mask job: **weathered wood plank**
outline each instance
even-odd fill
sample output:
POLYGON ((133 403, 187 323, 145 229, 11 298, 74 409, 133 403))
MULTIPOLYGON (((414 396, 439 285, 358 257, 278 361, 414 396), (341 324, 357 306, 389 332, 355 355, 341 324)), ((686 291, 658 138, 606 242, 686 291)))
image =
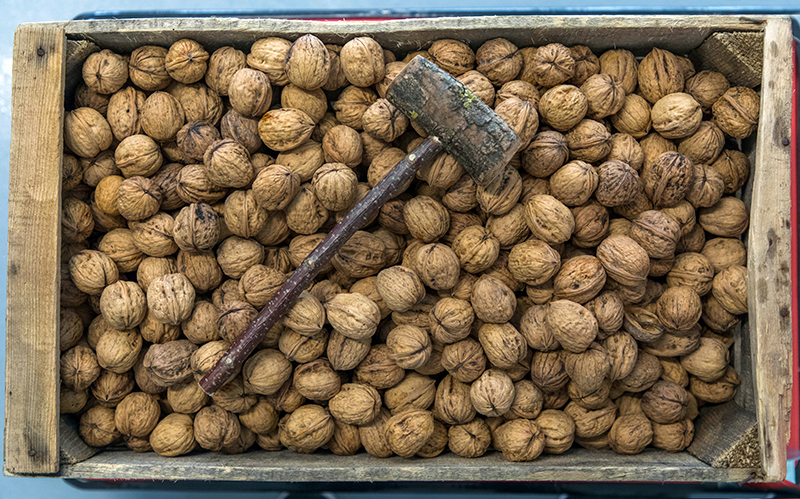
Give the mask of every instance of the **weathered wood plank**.
POLYGON ((55 24, 65 28, 68 35, 90 39, 101 46, 120 51, 129 51, 142 44, 168 45, 181 38, 190 37, 212 50, 224 45, 232 45, 243 50, 269 33, 292 39, 307 33, 315 34, 327 43, 341 43, 358 36, 370 35, 387 48, 403 52, 425 48, 437 38, 453 38, 465 40, 476 49, 483 41, 502 36, 520 46, 541 45, 557 41, 566 45, 589 45, 594 51, 618 47, 647 50, 654 45, 679 53, 687 53, 698 46, 712 33, 720 31, 762 31, 762 20, 729 16, 487 16, 392 20, 378 23, 366 21, 328 22, 283 19, 191 18, 73 21, 55 24))
POLYGON ((758 441, 758 426, 755 414, 740 407, 734 401, 720 405, 701 408, 701 417, 695 421, 695 439, 688 449, 689 453, 711 466, 718 467, 747 468, 759 468, 761 464, 760 448, 758 441))
POLYGON ((86 460, 99 452, 98 448, 87 445, 78 432, 77 418, 62 415, 60 419, 59 429, 60 445, 60 462, 63 464, 74 464, 86 460))
POLYGON ((752 88, 761 84, 763 67, 763 35, 759 33, 747 32, 737 32, 733 33, 714 33, 692 54, 692 58, 697 60, 701 67, 719 72, 725 75, 733 86, 744 86, 752 88))
POLYGON ((758 469, 712 468, 686 453, 671 454, 649 449, 637 456, 621 456, 608 451, 590 451, 583 449, 573 449, 562 455, 544 455, 530 463, 514 463, 505 461, 500 453, 494 452, 477 459, 461 458, 448 452, 433 459, 375 458, 363 453, 350 457, 335 457, 327 453, 304 455, 286 451, 277 452, 253 451, 231 456, 217 453, 196 453, 178 458, 166 458, 150 453, 136 455, 130 451, 106 451, 82 463, 61 466, 60 476, 67 478, 193 480, 307 481, 640 481, 743 482, 753 477, 758 469))
POLYGON ((58 422, 59 418, 59 374, 58 370, 59 306, 60 209, 65 41, 64 30, 57 27, 20 27, 15 34, 12 81, 12 139, 10 149, 8 261, 6 340, 6 392, 4 459, 6 471, 21 474, 56 473, 59 468, 58 422))
POLYGON ((751 330, 751 345, 756 369, 757 417, 764 470, 763 481, 782 481, 786 473, 786 446, 790 430, 792 367, 791 295, 792 291, 791 259, 790 188, 791 174, 790 157, 791 131, 792 41, 791 24, 788 18, 770 19, 765 32, 763 81, 761 88, 761 115, 759 121, 748 246, 748 285, 749 323, 751 330))

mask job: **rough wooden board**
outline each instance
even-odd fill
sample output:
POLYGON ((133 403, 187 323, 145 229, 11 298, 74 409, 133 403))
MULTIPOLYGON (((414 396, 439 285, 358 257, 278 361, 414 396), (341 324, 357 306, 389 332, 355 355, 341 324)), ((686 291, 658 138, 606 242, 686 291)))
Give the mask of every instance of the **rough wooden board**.
POLYGON ((59 468, 59 442, 58 437, 59 397, 59 308, 60 208, 65 41, 64 30, 58 27, 20 27, 15 34, 12 82, 12 137, 10 152, 6 357, 4 470, 19 474, 36 474, 55 473, 59 468))
POLYGON ((388 48, 400 51, 410 51, 426 47, 437 38, 454 38, 466 40, 476 49, 483 41, 498 37, 505 37, 519 46, 540 45, 557 41, 567 45, 583 44, 597 50, 619 47, 635 49, 650 47, 657 42, 659 46, 680 53, 686 53, 699 45, 715 31, 762 31, 763 19, 742 18, 734 16, 477 16, 422 19, 393 20, 377 22, 362 21, 330 22, 278 19, 236 18, 190 18, 75 21, 54 24, 65 28, 69 36, 91 39, 101 46, 127 52, 144 43, 167 45, 181 38, 190 37, 212 50, 228 43, 245 51, 255 40, 271 34, 293 39, 307 33, 313 33, 327 43, 341 43, 358 36, 369 35, 388 48))
POLYGON ((764 41, 764 69, 761 90, 761 112, 758 129, 750 225, 748 240, 748 285, 749 323, 752 331, 751 344, 756 372, 757 413, 764 474, 761 478, 766 481, 782 481, 786 474, 786 446, 790 431, 790 421, 792 377, 792 354, 791 301, 792 285, 791 264, 790 181, 791 177, 790 152, 791 136, 792 36, 790 19, 773 19, 767 25, 764 41))
POLYGON ((466 459, 447 453, 434 459, 374 458, 364 453, 349 457, 336 457, 326 454, 301 455, 288 451, 275 452, 253 451, 233 456, 216 453, 198 453, 178 458, 166 458, 150 453, 136 455, 130 451, 105 451, 82 463, 62 466, 60 475, 66 478, 195 480, 310 481, 607 481, 642 481, 741 482, 750 479, 758 470, 712 468, 686 453, 670 454, 649 449, 637 456, 621 456, 608 451, 590 451, 583 449, 574 449, 562 455, 544 455, 532 463, 513 463, 505 461, 496 451, 477 459, 466 459))
POLYGON ((83 461, 98 453, 99 449, 87 445, 78 433, 77 424, 77 418, 62 415, 60 419, 59 429, 60 445, 60 462, 63 464, 74 464, 83 461))
POLYGON ((92 42, 87 40, 68 40, 66 43, 65 84, 65 89, 67 90, 66 101, 70 106, 73 101, 75 88, 82 82, 82 69, 85 59, 91 54, 100 50, 98 46, 92 42))
POLYGON ((761 84, 763 67, 763 34, 750 32, 734 32, 732 33, 714 33, 699 47, 693 52, 692 57, 703 68, 717 71, 725 75, 733 86, 744 86, 752 88, 761 84))
POLYGON ((701 411, 701 417, 695 421, 695 439, 688 449, 691 454, 707 464, 716 467, 759 468, 761 464, 760 453, 757 436, 758 427, 755 414, 740 407, 734 402, 729 402, 723 405, 703 407, 701 411))

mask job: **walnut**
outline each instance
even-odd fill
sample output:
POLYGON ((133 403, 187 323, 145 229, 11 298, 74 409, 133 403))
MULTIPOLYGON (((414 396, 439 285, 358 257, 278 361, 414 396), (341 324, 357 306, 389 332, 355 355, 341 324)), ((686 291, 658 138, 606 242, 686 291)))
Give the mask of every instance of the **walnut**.
POLYGON ((229 80, 228 93, 230 101, 231 107, 240 114, 246 117, 251 118, 259 117, 269 110, 272 100, 272 90, 268 76, 262 72, 254 69, 244 67, 237 70, 229 80))
POLYGON ((423 365, 428 361, 432 348, 431 341, 426 331, 421 328, 411 325, 400 325, 390 331, 386 340, 386 344, 389 350, 389 355, 401 368, 408 369, 414 369, 423 365))
POLYGON ((297 391, 306 398, 313 401, 322 401, 329 400, 339 391, 341 384, 339 376, 332 368, 330 363, 325 359, 318 359, 308 363, 299 365, 295 369, 293 378, 293 382, 297 391))
POLYGON ((510 461, 521 462, 534 460, 544 451, 546 444, 546 438, 544 433, 540 427, 533 421, 525 419, 517 419, 505 423, 495 430, 494 444, 496 448, 502 451, 504 458, 510 461))
POLYGON ((467 337, 474 319, 474 313, 469 302, 456 298, 443 298, 436 303, 430 313, 431 321, 432 325, 430 331, 431 335, 434 340, 444 344, 454 343, 467 337))
POLYGON ((615 385, 625 391, 632 392, 642 392, 650 388, 660 378, 662 370, 661 365, 657 357, 642 351, 640 351, 637 358, 636 363, 629 375, 616 381, 615 385))
POLYGON ((61 307, 59 315, 60 316, 59 325, 59 350, 62 352, 72 348, 82 339, 84 326, 83 321, 78 313, 73 309, 61 307))
POLYGON ((175 139, 178 131, 183 127, 185 118, 184 112, 181 105, 178 100, 167 92, 160 91, 153 93, 147 97, 140 111, 140 120, 142 131, 156 141, 163 142, 175 139))
POLYGON ((745 266, 732 265, 720 271, 714 278, 712 284, 712 293, 714 297, 725 310, 732 314, 744 314, 748 312, 747 289, 747 270, 745 266))
POLYGON ((74 414, 78 413, 86 406, 88 399, 88 395, 86 390, 73 390, 64 386, 60 386, 59 403, 59 410, 60 414, 74 414))
POLYGON ((509 324, 493 324, 487 323, 480 327, 478 336, 487 358, 495 367, 502 369, 509 369, 523 360, 527 353, 527 344, 525 339, 513 325, 509 324))
POLYGON ((434 421, 432 413, 423 409, 413 408, 409 408, 391 417, 386 424, 386 438, 392 451, 402 457, 411 457, 426 443, 433 433, 434 421))
POLYGON ((118 268, 114 261, 107 255, 99 251, 89 250, 82 250, 69 260, 69 275, 72 281, 79 290, 88 294, 95 295, 101 294, 106 286, 117 282, 118 278, 118 268))
POLYGON ((447 424, 454 425, 465 424, 474 419, 476 412, 472 404, 470 397, 470 386, 457 380, 451 375, 446 375, 438 385, 436 389, 435 400, 434 404, 437 417, 447 424))
POLYGON ((724 189, 724 181, 721 175, 714 169, 706 165, 696 163, 694 166, 694 173, 692 181, 686 195, 686 200, 690 202, 695 208, 707 208, 713 206, 721 199, 724 189))
POLYGON ((353 86, 347 86, 340 94, 338 100, 333 103, 332 107, 336 113, 336 117, 342 124, 357 130, 363 129, 363 115, 370 105, 377 101, 378 97, 372 89, 353 86))
POLYGON ((757 127, 760 109, 760 96, 753 90, 746 87, 731 87, 712 105, 713 120, 723 132, 737 139, 742 139, 751 135, 757 127))
POLYGON ((722 175, 724 183, 724 194, 731 194, 740 189, 746 182, 749 176, 751 166, 748 157, 740 151, 724 149, 714 163, 710 163, 710 167, 722 175))
POLYGON ((605 378, 609 373, 611 366, 610 360, 603 347, 598 342, 592 342, 585 351, 581 353, 565 352, 564 357, 564 364, 566 372, 581 391, 586 392, 593 392, 600 388, 604 382, 605 378))
POLYGON ((249 184, 253 178, 254 173, 249 154, 241 144, 231 139, 224 139, 213 142, 204 153, 203 160, 209 180, 216 185, 222 187, 243 187, 249 184))
POLYGON ((653 430, 650 422, 644 414, 629 414, 620 416, 614 423, 611 428, 608 435, 608 442, 614 452, 621 454, 638 454, 653 440, 653 430))
POLYGON ((416 456, 427 458, 432 458, 437 456, 443 452, 447 446, 449 441, 448 428, 438 421, 434 420, 434 428, 431 435, 423 446, 417 451, 416 456))
POLYGON ((552 175, 550 179, 551 194, 561 202, 568 206, 577 206, 586 203, 594 192, 598 185, 598 174, 590 164, 577 160, 570 162, 563 166, 552 175))
POLYGON ((372 456, 385 458, 391 456, 393 452, 389 444, 386 436, 387 424, 391 416, 387 409, 382 408, 375 416, 372 422, 368 424, 359 426, 359 436, 366 451, 372 456))
POLYGON ((685 417, 688 400, 686 390, 678 384, 667 381, 657 381, 648 391, 643 394, 641 407, 643 411, 649 419, 658 424, 668 424, 677 423, 685 417))
POLYGON ((623 285, 633 286, 644 281, 649 271, 649 258, 645 250, 629 237, 615 235, 605 239, 597 248, 597 257, 601 262, 609 277, 623 285))
POLYGON ((598 178, 598 183, 597 188, 594 194, 597 199, 603 206, 616 207, 635 202, 637 196, 641 195, 642 191, 642 183, 635 169, 622 161, 616 160, 610 160, 603 163, 596 169, 598 178))
POLYGON ((534 421, 545 436, 545 447, 544 452, 551 454, 562 454, 571 448, 575 434, 575 424, 571 417, 563 411, 549 409, 542 411, 534 421))
POLYGON ((327 82, 331 66, 327 48, 317 37, 307 34, 297 39, 286 52, 284 68, 288 79, 291 83, 308 90, 313 90, 321 87, 327 82))
POLYGON ((78 85, 75 91, 74 108, 87 107, 94 109, 104 116, 106 116, 109 102, 109 95, 98 93, 88 87, 84 82, 78 85))
POLYGON ((608 74, 614 77, 621 83, 626 95, 633 93, 638 83, 638 63, 633 53, 624 49, 615 49, 606 51, 599 57, 600 73, 608 74))
POLYGON ((509 321, 513 315, 516 307, 516 302, 513 291, 504 283, 499 279, 490 275, 483 275, 475 283, 470 301, 477 317, 484 322, 499 324, 509 321))
POLYGON ((128 281, 118 281, 107 286, 103 291, 100 298, 100 309, 107 323, 116 329, 125 330, 132 329, 144 320, 147 311, 146 296, 137 283, 128 281))
POLYGON ((131 177, 119 184, 117 203, 119 214, 128 220, 141 220, 156 214, 159 210, 161 202, 162 196, 160 189, 153 180, 142 177, 131 177))
POLYGON ((112 132, 117 140, 122 140, 132 135, 142 133, 141 122, 141 113, 146 99, 145 94, 141 91, 129 86, 113 94, 108 101, 107 120, 112 132))
POLYGON ((192 378, 188 380, 171 386, 167 390, 167 399, 173 411, 177 413, 188 414, 194 414, 208 404, 209 397, 192 378))
POLYGON ((638 139, 642 138, 648 134, 652 125, 650 104, 643 98, 636 94, 630 94, 626 96, 622 106, 618 112, 610 116, 611 123, 620 132, 628 134, 638 139))
POLYGON ((178 248, 174 241, 173 236, 174 220, 168 213, 160 212, 147 219, 138 222, 130 221, 129 226, 134 243, 140 251, 149 256, 162 257, 173 254, 178 248))
POLYGON ((621 331, 617 331, 606 338, 602 344, 610 364, 610 369, 607 375, 609 380, 614 381, 625 378, 631 373, 638 359, 638 350, 636 342, 630 334, 621 331))
POLYGON ((441 39, 433 42, 428 51, 430 60, 442 69, 455 77, 457 77, 470 70, 474 69, 476 60, 475 54, 469 46, 459 41, 450 39, 441 39))
POLYGON ((384 394, 384 405, 394 414, 398 414, 409 407, 413 407, 423 409, 427 409, 434 403, 436 386, 434 379, 413 371, 407 374, 402 381, 393 387, 386 390, 384 394))
POLYGON ((514 97, 510 97, 495 105, 494 110, 510 127, 518 136, 521 141, 520 149, 526 147, 534 137, 538 129, 539 123, 539 117, 535 106, 531 102, 514 97))
POLYGON ((287 85, 289 81, 284 70, 284 65, 288 52, 292 45, 290 42, 282 38, 274 37, 270 37, 260 39, 253 43, 247 56, 247 65, 255 69, 262 71, 268 75, 270 82, 274 85, 287 85))
POLYGON ((748 228, 749 222, 749 211, 746 205, 739 199, 731 196, 721 197, 719 202, 712 206, 698 210, 698 223, 708 232, 714 235, 724 237, 736 237, 742 234, 748 228))
POLYGON ((138 437, 147 437, 157 425, 161 411, 156 399, 151 395, 140 392, 136 392, 128 395, 118 404, 114 412, 114 419, 116 428, 122 435, 138 437))
POLYGON ((268 148, 278 151, 287 151, 302 145, 311 135, 314 129, 314 122, 306 113, 298 109, 282 108, 269 111, 261 118, 258 124, 258 133, 264 143, 268 148))
POLYGON ((330 163, 324 165, 315 172, 312 183, 315 195, 326 209, 333 211, 338 211, 346 209, 350 207, 354 204, 358 182, 357 177, 353 171, 343 163, 330 163))
POLYGON ((213 203, 225 197, 227 190, 212 183, 207 174, 206 168, 202 165, 186 165, 178 174, 176 191, 181 200, 187 203, 213 203))
POLYGON ((365 425, 371 423, 380 411, 381 405, 381 399, 379 394, 376 389, 368 385, 362 384, 343 384, 341 389, 329 402, 329 409, 332 415, 338 420, 347 424, 360 425, 365 425))
POLYGON ((710 383, 722 377, 728 364, 729 356, 728 348, 720 341, 715 339, 704 337, 700 339, 700 344, 697 349, 681 358, 681 364, 688 373, 704 382, 710 383))
POLYGON ((197 445, 194 436, 194 424, 193 420, 189 415, 174 413, 168 415, 158 423, 151 433, 149 441, 154 451, 163 456, 172 457, 188 453, 194 449, 197 445))
POLYGON ((156 320, 167 324, 178 325, 191 316, 195 298, 195 290, 188 278, 183 274, 175 273, 158 277, 151 281, 147 291, 148 305, 150 312, 156 320))
POLYGON ((686 330, 692 328, 700 318, 702 311, 702 306, 699 295, 692 288, 684 286, 677 286, 666 289, 658 300, 657 308, 659 318, 666 328, 673 330, 686 330))
POLYGON ((280 351, 272 349, 264 349, 258 351, 246 361, 242 370, 242 374, 245 388, 252 393, 258 393, 264 395, 271 395, 278 391, 281 387, 292 375, 292 365, 280 351))
POLYGON ((672 93, 663 97, 654 103, 651 111, 652 123, 653 128, 665 138, 670 139, 678 139, 691 136, 696 132, 702 120, 702 107, 687 93, 672 93))
POLYGON ((229 46, 224 46, 214 51, 211 55, 208 62, 208 68, 205 75, 205 83, 212 89, 222 96, 227 96, 232 79, 235 73, 239 70, 246 67, 246 56, 243 52, 229 46))
POLYGON ((80 344, 68 350, 61 355, 60 362, 60 378, 65 386, 70 389, 78 391, 87 389, 97 379, 101 372, 101 368, 98 363, 97 358, 93 350, 83 345, 80 344))
POLYGON ((514 44, 503 38, 497 38, 489 40, 479 47, 476 53, 477 71, 484 75, 494 84, 499 86, 514 79, 520 72, 522 65, 522 58, 514 44))
POLYGON ((460 259, 462 269, 471 273, 478 273, 487 269, 497 260, 499 253, 499 241, 488 231, 482 227, 478 226, 470 226, 460 232, 453 241, 451 246, 453 250, 460 259))
POLYGON ((283 320, 285 326, 301 334, 311 336, 316 335, 322 328, 325 322, 325 310, 321 303, 312 295, 304 290, 300 295, 296 302, 286 313, 283 320))
POLYGON ((192 373, 191 361, 193 353, 199 348, 188 340, 177 340, 169 342, 150 346, 144 358, 143 365, 150 375, 154 377, 156 381, 167 387, 183 381, 191 377, 192 373))
POLYGON ((396 311, 403 312, 408 310, 421 300, 424 296, 424 286, 420 279, 414 271, 406 267, 400 266, 395 266, 383 270, 378 274, 376 284, 377 290, 389 309, 396 311))
POLYGON ((660 211, 650 210, 641 213, 633 222, 630 231, 630 237, 646 250, 650 258, 670 258, 674 256, 675 250, 680 234, 680 227, 674 219, 660 211))
POLYGON ((492 442, 492 437, 490 429, 486 422, 480 418, 476 418, 466 423, 451 426, 448 431, 448 446, 450 451, 461 457, 473 458, 482 456, 489 448, 492 442))
POLYGON ((588 101, 585 95, 581 92, 579 88, 571 85, 559 85, 551 88, 544 93, 539 102, 539 112, 543 121, 559 132, 566 132, 583 120, 588 110, 588 101))
POLYGON ((659 424, 654 422, 652 425, 653 433, 652 446, 665 450, 669 452, 678 452, 686 449, 692 441, 694 437, 694 426, 690 419, 682 419, 674 423, 668 424, 659 424))
POLYGON ((624 330, 633 336, 636 340, 648 343, 656 341, 664 332, 665 327, 658 315, 645 308, 634 306, 629 306, 625 308, 623 324, 624 330))
POLYGON ((390 388, 396 385, 403 379, 405 372, 394 360, 390 349, 387 345, 375 345, 364 359, 356 368, 354 373, 356 380, 369 384, 377 389, 381 389, 390 388))
POLYGON ((183 208, 176 216, 173 231, 175 242, 181 250, 199 252, 211 250, 218 241, 220 233, 220 222, 219 217, 212 207, 205 203, 193 204, 183 208))
POLYGON ((64 144, 74 153, 83 158, 90 158, 94 157, 111 146, 113 136, 106 118, 93 108, 83 107, 67 113, 64 123, 64 144))
POLYGON ((673 207, 682 200, 692 184, 694 171, 692 162, 686 157, 676 152, 665 152, 657 157, 652 166, 644 171, 642 177, 645 192, 656 207, 673 207))
POLYGON ((279 435, 277 429, 268 434, 256 434, 256 441, 259 447, 267 451, 279 451, 284 447, 280 441, 279 435))
POLYGON ((214 257, 214 253, 210 251, 202 252, 179 251, 177 261, 177 267, 179 272, 185 275, 198 292, 202 293, 213 289, 219 286, 223 278, 222 269, 214 257))
POLYGON ((410 233, 416 238, 427 243, 434 241, 446 233, 449 227, 450 219, 447 209, 434 199, 427 196, 418 196, 409 200, 404 207, 404 219, 410 233))
POLYGON ((550 195, 541 194, 531 197, 525 206, 525 218, 531 232, 535 237, 550 244, 557 244, 569 240, 574 229, 574 218, 568 208, 554 197, 550 195))
POLYGON ((586 97, 588 106, 587 114, 590 118, 598 120, 615 114, 620 111, 626 98, 626 93, 623 89, 623 84, 614 76, 607 74, 596 74, 591 76, 579 87, 586 97))
POLYGON ((220 131, 223 139, 230 139, 237 142, 246 149, 249 154, 254 154, 262 145, 262 140, 259 135, 259 122, 257 118, 250 119, 240 114, 231 108, 222 118, 220 124, 220 131))
POLYGON ((515 395, 515 387, 510 377, 502 371, 497 369, 491 369, 484 371, 479 378, 474 381, 470 389, 470 399, 477 412, 485 416, 493 417, 505 414, 511 407, 513 403, 515 395))
POLYGON ((553 87, 570 79, 575 75, 575 68, 576 64, 570 49, 558 43, 553 43, 539 48, 533 56, 531 70, 535 79, 537 84, 543 87, 553 87))
POLYGON ((668 331, 663 334, 656 340, 643 346, 643 350, 651 354, 663 357, 676 357, 687 354, 695 350, 699 346, 700 334, 700 329, 699 325, 694 328, 684 331, 668 331))
POLYGON ((187 84, 194 83, 202 79, 207 70, 209 55, 199 43, 190 39, 182 39, 173 43, 170 47, 164 59, 165 68, 170 77, 179 82, 187 84))
POLYGON ((278 429, 282 443, 290 449, 300 453, 312 453, 327 442, 333 435, 335 426, 331 415, 322 406, 311 404, 300 407, 279 423, 278 429))
POLYGON ((644 160, 644 153, 641 145, 637 142, 633 136, 626 133, 616 133, 611 136, 608 142, 612 148, 604 160, 607 162, 616 160, 624 163, 637 172, 642 168, 644 160))
POLYGON ((142 346, 142 336, 134 330, 111 330, 102 335, 96 345, 97 359, 98 364, 103 368, 115 373, 121 374, 131 369, 137 360, 140 351, 142 346))
POLYGON ((315 335, 311 336, 304 335, 287 328, 281 334, 278 345, 279 349, 284 353, 287 359, 303 363, 314 360, 321 356, 325 352, 328 340, 328 332, 324 329, 315 335))
POLYGON ((244 238, 253 237, 261 231, 266 224, 268 215, 266 210, 258 206, 254 194, 252 190, 238 190, 231 193, 225 200, 225 214, 224 221, 226 226, 231 233, 244 238))
POLYGON ((698 73, 686 80, 685 91, 694 97, 700 103, 704 110, 709 111, 717 100, 730 88, 730 84, 725 76, 721 73, 713 71, 705 70, 698 73))
POLYGON ((224 273, 229 277, 236 279, 241 277, 248 268, 263 261, 264 253, 264 249, 261 245, 254 241, 249 239, 245 239, 235 236, 231 236, 222 241, 217 249, 217 258, 219 265, 224 273))
POLYGON ((513 80, 506 83, 497 91, 495 104, 500 104, 508 99, 515 98, 529 102, 533 107, 533 109, 537 109, 540 97, 537 88, 532 84, 526 81, 520 80, 513 80))
POLYGON ((724 146, 724 135, 717 125, 709 121, 702 121, 694 133, 680 141, 678 145, 678 152, 686 156, 696 164, 711 164, 719 155, 722 151, 724 146))
POLYGON ((512 248, 508 258, 508 267, 514 278, 530 285, 540 285, 552 278, 559 270, 561 263, 559 254, 554 249, 544 242, 534 239, 530 239, 516 245, 512 248))
POLYGON ((298 109, 306 113, 312 120, 316 124, 320 122, 326 114, 328 102, 323 89, 310 90, 306 90, 292 84, 283 88, 281 95, 281 107, 298 109))
POLYGON ((711 382, 707 382, 698 377, 690 376, 690 382, 689 389, 696 399, 705 402, 717 404, 727 402, 733 399, 736 393, 737 387, 741 381, 739 376, 732 366, 727 366, 722 376, 716 380, 711 382))
POLYGON ((682 91, 684 87, 684 76, 681 68, 681 64, 676 56, 670 52, 655 47, 640 63, 638 69, 638 80, 640 92, 650 103, 654 104, 666 95, 682 91))
POLYGON ((617 407, 612 401, 608 400, 604 405, 597 409, 591 410, 585 408, 575 402, 571 402, 564 408, 564 413, 573 419, 575 427, 575 438, 590 439, 595 438, 606 433, 612 426, 617 414, 617 407))
POLYGON ((132 82, 138 87, 146 91, 154 91, 164 89, 173 81, 166 69, 165 64, 168 50, 162 47, 150 45, 146 45, 133 50, 130 56, 129 65, 129 75, 132 82))
POLYGON ((368 37, 357 37, 345 43, 341 50, 340 57, 341 68, 345 76, 350 83, 358 87, 369 87, 383 80, 385 73, 385 63, 383 50, 376 40, 368 37))
POLYGON ((115 410, 111 408, 97 406, 89 409, 88 411, 81 415, 79 428, 79 432, 84 441, 89 445, 99 447, 109 445, 119 438, 121 435, 115 424, 115 410))
POLYGON ((178 83, 169 87, 168 91, 179 101, 184 112, 185 116, 187 122, 196 121, 205 121, 214 126, 218 124, 223 113, 223 103, 218 93, 202 83, 197 83, 186 85, 178 83))
POLYGON ((442 353, 442 365, 455 379, 463 383, 470 383, 481 376, 486 367, 486 357, 480 344, 470 338, 462 340, 445 346, 442 353))

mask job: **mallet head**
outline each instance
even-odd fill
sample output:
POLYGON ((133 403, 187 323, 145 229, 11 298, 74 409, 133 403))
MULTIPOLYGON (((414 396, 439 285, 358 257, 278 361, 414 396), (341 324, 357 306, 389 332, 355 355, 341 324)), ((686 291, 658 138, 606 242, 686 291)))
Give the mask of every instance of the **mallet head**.
POLYGON ((429 135, 437 137, 447 152, 459 162, 478 184, 484 186, 491 182, 504 169, 520 146, 519 138, 503 119, 499 116, 462 83, 423 57, 418 55, 396 76, 386 93, 386 98, 412 120, 429 135))

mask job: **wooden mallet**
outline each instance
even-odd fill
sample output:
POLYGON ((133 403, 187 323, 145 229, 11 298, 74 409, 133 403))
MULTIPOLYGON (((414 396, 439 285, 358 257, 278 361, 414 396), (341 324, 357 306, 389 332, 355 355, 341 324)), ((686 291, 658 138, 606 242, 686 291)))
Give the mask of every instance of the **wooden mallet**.
POLYGON ((519 147, 519 138, 506 123, 460 82, 421 56, 417 56, 399 73, 387 90, 386 98, 429 135, 422 144, 397 164, 328 234, 292 274, 259 314, 215 365, 198 383, 207 394, 212 395, 238 373, 243 363, 260 342, 266 333, 295 302, 302 291, 306 289, 324 266, 356 231, 409 181, 421 167, 432 162, 443 149, 453 156, 479 185, 485 186, 501 173, 519 147))

